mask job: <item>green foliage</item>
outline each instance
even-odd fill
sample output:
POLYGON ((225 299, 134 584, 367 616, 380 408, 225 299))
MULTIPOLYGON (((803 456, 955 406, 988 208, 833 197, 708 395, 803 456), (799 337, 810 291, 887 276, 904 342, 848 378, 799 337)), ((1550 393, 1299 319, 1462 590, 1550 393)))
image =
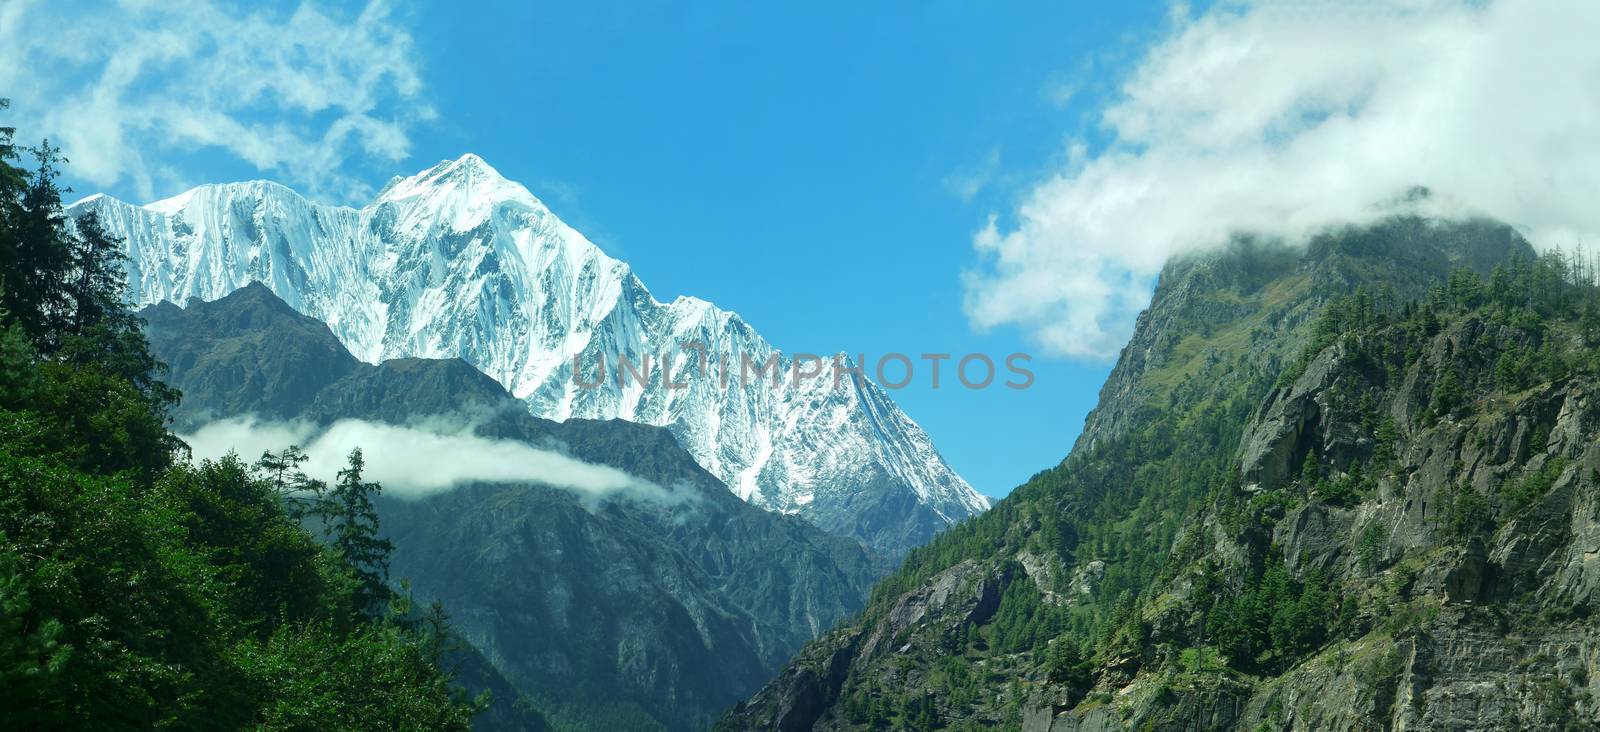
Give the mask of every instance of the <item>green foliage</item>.
POLYGON ((1208 646, 1199 646, 1184 649, 1180 654, 1179 665, 1185 673, 1204 675, 1223 673, 1227 668, 1226 662, 1215 648, 1208 646))
POLYGON ((30 433, 16 435, 15 448, 28 454, 50 454, 74 467, 95 474, 133 472, 145 481, 153 480, 169 467, 181 443, 167 431, 162 413, 154 409, 149 395, 114 371, 96 363, 73 364, 39 354, 24 338, 14 336, 4 354, 7 385, 0 390, 9 396, 3 407, 19 412, 51 415, 51 419, 37 421, 30 433))
MULTIPOLYGON (((1434 621, 1438 614, 1439 604, 1436 598, 1420 597, 1389 607, 1380 627, 1387 634, 1399 637, 1414 634, 1421 628, 1434 621)), ((1414 580, 1414 574, 1407 573, 1399 579, 1414 580)))
POLYGON ((5 285, 0 307, 8 311, 15 322, 35 343, 48 344, 58 335, 66 307, 64 283, 71 277, 60 189, 57 182, 61 160, 58 150, 45 141, 30 151, 35 159, 34 170, 26 174, 10 162, 18 157, 8 130, 0 156, 0 209, 4 211, 0 229, 0 284, 5 285))
POLYGON ((285 626, 261 641, 249 640, 231 649, 230 660, 238 665, 247 684, 272 691, 261 700, 252 724, 267 729, 431 730, 436 729, 469 729, 471 716, 486 700, 468 703, 437 668, 437 659, 413 632, 391 622, 360 625, 354 632, 342 632, 321 624, 285 626))
MULTIPOLYGON (((1263 676, 1279 675, 1331 643, 1360 638, 1365 650, 1355 673, 1368 688, 1391 683, 1402 661, 1393 645, 1366 647, 1367 639, 1414 632, 1437 619, 1438 597, 1411 597, 1426 561, 1417 551, 1389 558, 1384 512, 1342 512, 1374 497, 1382 480, 1393 491, 1406 489, 1416 425, 1482 410, 1487 418, 1531 387, 1563 379, 1600 376, 1600 267, 1558 254, 1506 261, 1488 279, 1467 270, 1440 272, 1441 253, 1481 266, 1515 235, 1505 228, 1413 222, 1316 237, 1294 270, 1254 293, 1233 290, 1198 264, 1195 277, 1169 266, 1148 317, 1112 377, 1086 437, 1062 464, 1041 473, 989 511, 912 552, 904 566, 878 586, 862 624, 871 629, 901 597, 950 567, 977 562, 998 577, 1021 551, 1060 559, 1060 571, 1009 583, 992 620, 958 650, 984 669, 990 702, 976 719, 1021 725, 1020 711, 1004 702, 1028 695, 1022 683, 1075 686, 1073 658, 1054 655, 1070 641, 1105 684, 1119 685, 1132 676, 1168 680, 1232 670, 1263 676), (1340 433, 1294 443, 1298 481, 1281 482, 1279 471, 1246 494, 1239 468, 1241 430, 1262 407, 1286 397, 1271 390, 1301 383, 1312 364, 1330 366, 1312 425, 1337 424, 1340 433), (1314 534, 1307 554, 1287 563, 1274 539, 1287 535, 1277 523, 1304 506, 1303 522, 1366 517, 1347 546, 1324 547, 1314 534), (1105 576, 1088 593, 1072 594, 1071 610, 1043 602, 1037 583, 1054 581, 1056 594, 1074 591, 1085 566, 1103 559, 1105 576), (1360 573, 1335 579, 1303 568, 1320 565, 1322 549, 1350 550, 1360 573), (1420 241, 1447 231, 1450 241, 1434 247, 1420 241), (1350 284, 1376 281, 1395 287, 1355 289, 1350 284), (1338 454, 1322 454, 1321 444, 1336 445, 1338 454)), ((1496 507, 1530 506, 1551 489, 1558 466, 1503 486, 1495 502, 1464 484, 1425 498, 1443 536, 1463 542, 1495 528, 1496 507)), ((853 669, 855 722, 863 723, 879 697, 892 699, 922 677, 898 669, 853 669), (867 695, 860 674, 879 673, 867 695)), ((898 658, 920 658, 913 642, 898 658)), ((894 725, 892 710, 873 724, 894 725)))
POLYGON ((1487 499, 1467 483, 1461 483, 1452 491, 1447 492, 1440 496, 1440 523, 1446 535, 1460 540, 1494 529, 1494 515, 1487 499))
POLYGON ((1329 504, 1339 506, 1352 506, 1373 493, 1374 487, 1371 479, 1346 473, 1332 480, 1318 480, 1313 487, 1313 493, 1329 504))
POLYGON ((1089 689, 1092 680, 1090 664, 1075 641, 1068 637, 1060 637, 1050 644, 1045 667, 1047 678, 1069 689, 1076 698, 1080 698, 1089 689))
POLYGON ((486 701, 465 699, 439 666, 439 645, 431 634, 396 616, 370 617, 370 575, 382 562, 356 499, 374 492, 353 464, 349 482, 358 522, 347 551, 323 547, 286 509, 273 478, 253 471, 232 457, 195 466, 175 459, 184 448, 166 428, 166 412, 178 395, 160 382, 161 367, 150 357, 139 323, 122 303, 120 246, 89 217, 70 227, 63 217, 56 180, 60 156, 46 143, 34 151, 39 167, 29 175, 15 168, 11 129, 0 128, 0 628, 0 698, 9 728, 78 728, 465 729, 486 701))
MULTIPOLYGON (((1583 720, 1575 710, 1580 709, 1579 702, 1580 692, 1576 691, 1573 685, 1558 674, 1552 673, 1544 676, 1531 684, 1525 680, 1521 690, 1531 696, 1539 713, 1539 722, 1546 728, 1556 730, 1582 730, 1592 726, 1593 719, 1583 720)), ((1587 697, 1587 693, 1583 691, 1582 696, 1587 697)))
POLYGON ((1391 415, 1385 415, 1381 421, 1376 425, 1373 458, 1373 466, 1386 470, 1392 467, 1398 456, 1396 451, 1401 435, 1397 424, 1391 415))
POLYGON ((65 724, 65 718, 56 706, 32 706, 38 699, 49 698, 57 702, 63 701, 54 695, 72 654, 72 648, 61 641, 66 629, 56 618, 43 618, 33 623, 27 622, 34 614, 28 578, 22 571, 22 558, 0 534, 0 665, 0 708, 6 709, 10 723, 22 727, 41 728, 65 724))
POLYGON ((1447 368, 1435 387, 1429 407, 1432 412, 1439 415, 1451 415, 1463 407, 1467 400, 1466 390, 1459 376, 1454 368, 1447 368))
POLYGON ((127 281, 123 266, 127 259, 118 240, 105 231, 96 213, 90 212, 75 220, 76 235, 67 238, 65 266, 71 277, 63 284, 63 297, 70 306, 70 318, 64 325, 68 333, 81 336, 93 328, 109 325, 125 328, 133 325, 131 316, 123 304, 127 281))
POLYGON ((299 445, 291 445, 276 451, 265 451, 255 464, 255 469, 267 482, 284 506, 289 515, 298 520, 325 511, 327 487, 323 481, 311 479, 299 467, 310 459, 299 445))
POLYGON ((358 583, 352 571, 301 529, 283 510, 271 488, 234 460, 172 468, 154 485, 87 474, 48 456, 17 455, 10 438, 43 421, 39 416, 0 412, 0 529, 6 539, 0 548, 7 621, 28 629, 21 644, 1 646, 0 668, 26 668, 29 684, 8 685, 16 710, 55 710, 73 726, 197 724, 206 719, 271 725, 282 711, 334 705, 377 720, 371 728, 436 728, 447 716, 459 722, 442 726, 462 728, 477 707, 458 697, 411 630, 388 620, 364 620, 358 613, 358 583), (310 680, 303 687, 281 684, 281 668, 297 668, 310 680), (396 727, 385 723, 406 710, 428 712, 396 727))
POLYGON ((380 485, 363 481, 364 460, 360 449, 356 448, 349 454, 347 467, 341 470, 322 511, 335 552, 354 574, 357 582, 357 606, 370 611, 380 610, 392 595, 388 587, 388 558, 394 546, 379 534, 379 522, 372 498, 381 491, 380 485))
POLYGON ((1502 487, 1502 495, 1509 510, 1515 512, 1526 508, 1548 493, 1559 477, 1565 470, 1570 461, 1564 457, 1558 457, 1548 461, 1539 469, 1525 476, 1519 480, 1509 481, 1502 487))
POLYGON ((1357 681, 1364 689, 1375 690, 1381 685, 1394 680, 1404 670, 1405 658, 1399 648, 1390 643, 1382 651, 1363 658, 1355 667, 1354 674, 1357 681))
POLYGON ((1328 638, 1329 626, 1327 619, 1336 615, 1340 600, 1332 591, 1326 578, 1318 574, 1298 581, 1278 559, 1271 559, 1257 576, 1251 578, 1236 592, 1217 597, 1207 615, 1206 635, 1234 667, 1249 671, 1272 671, 1284 669, 1288 664, 1318 647, 1328 638))
MULTIPOLYGON (((1336 299, 1326 308, 1300 361, 1302 365, 1340 338, 1358 358, 1370 359, 1393 376, 1421 357, 1424 346, 1445 327, 1474 320, 1493 327, 1469 329, 1473 337, 1453 343, 1451 357, 1433 366, 1428 408, 1422 418, 1462 414, 1488 385, 1511 392, 1579 373, 1595 373, 1598 362, 1594 349, 1600 345, 1600 265, 1556 251, 1533 259, 1515 258, 1497 266, 1487 282, 1467 270, 1457 270, 1424 301, 1404 303, 1401 307, 1362 308, 1359 295, 1336 299)), ((1392 441, 1380 434, 1381 466, 1391 457, 1392 441)), ((1285 374, 1284 382, 1299 374, 1293 367, 1285 374)))
POLYGON ((1313 485, 1321 480, 1321 472, 1316 451, 1312 450, 1307 452, 1302 464, 1301 479, 1308 486, 1313 485))
POLYGON ((1396 295, 1391 289, 1376 290, 1362 285, 1352 294, 1333 299, 1321 311, 1312 329, 1310 339, 1294 364, 1283 371, 1277 382, 1277 386, 1286 386, 1298 379, 1316 356, 1348 332, 1371 327, 1382 322, 1396 295))
POLYGON ((1379 521, 1372 521, 1363 530, 1357 543, 1357 567, 1364 573, 1370 574, 1378 569, 1382 560, 1386 540, 1384 526, 1379 521))
POLYGON ((1480 277, 1474 271, 1463 269, 1456 269, 1448 275, 1445 290, 1447 297, 1453 305, 1466 309, 1475 308, 1482 304, 1485 292, 1485 287, 1480 277))
POLYGON ((1021 653, 1036 648, 1043 648, 1050 639, 1059 635, 1068 627, 1069 617, 1064 609, 1047 603, 1033 583, 1021 574, 1019 567, 1014 573, 1017 578, 1008 584, 1003 591, 999 610, 984 629, 988 644, 994 650, 1001 653, 1021 653))

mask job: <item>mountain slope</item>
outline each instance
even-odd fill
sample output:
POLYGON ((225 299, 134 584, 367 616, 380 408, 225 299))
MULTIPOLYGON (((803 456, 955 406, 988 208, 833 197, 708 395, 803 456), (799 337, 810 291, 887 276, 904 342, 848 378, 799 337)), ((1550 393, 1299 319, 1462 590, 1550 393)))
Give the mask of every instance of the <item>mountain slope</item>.
POLYGON ((557 722, 589 729, 695 729, 707 725, 715 713, 756 688, 808 639, 859 608, 876 568, 858 542, 828 534, 799 518, 768 512, 742 502, 695 462, 664 429, 626 422, 572 419, 559 423, 535 417, 494 381, 461 360, 396 359, 369 366, 347 353, 326 326, 293 310, 258 283, 211 302, 193 301, 187 309, 164 303, 144 310, 153 352, 171 364, 170 381, 185 393, 175 417, 182 432, 219 417, 245 414, 326 425, 349 418, 402 426, 453 415, 470 415, 478 435, 557 450, 590 463, 614 467, 682 494, 680 503, 661 504, 623 499, 588 501, 571 491, 536 483, 474 483, 415 499, 386 498, 379 506, 384 530, 396 544, 391 573, 407 579, 419 601, 442 600, 458 629, 507 679, 557 722))
POLYGON ((372 203, 358 210, 312 204, 285 187, 264 182, 204 186, 142 208, 97 195, 73 205, 72 214, 97 211, 107 229, 128 242, 130 295, 138 304, 219 298, 251 281, 261 281, 298 311, 326 322, 344 345, 363 362, 399 357, 464 358, 524 400, 534 414, 556 420, 617 418, 667 427, 697 461, 745 500, 775 511, 801 514, 829 531, 858 538, 883 553, 898 555, 953 523, 984 510, 988 503, 947 466, 925 433, 872 382, 833 377, 834 362, 823 360, 818 378, 795 380, 793 354, 780 354, 737 315, 691 297, 658 303, 625 263, 612 259, 559 219, 526 189, 505 179, 478 157, 469 155, 389 184, 372 203), (783 379, 776 386, 757 375, 741 383, 745 358, 758 367, 776 354, 783 379), (623 359, 644 371, 645 385, 617 374, 623 359), (670 388, 661 364, 688 387, 670 388), (718 376, 725 367, 733 384, 724 389, 718 376))
POLYGON ((1126 729, 1578 729, 1597 714, 1600 585, 1593 570, 1600 485, 1600 416, 1594 391, 1600 354, 1600 291, 1558 260, 1539 260, 1510 228, 1487 222, 1446 223, 1401 218, 1327 233, 1302 250, 1240 241, 1226 252, 1171 262, 1072 454, 979 517, 937 538, 877 587, 863 615, 811 644, 779 678, 722 720, 726 729, 1024 729, 1041 731, 1126 729))

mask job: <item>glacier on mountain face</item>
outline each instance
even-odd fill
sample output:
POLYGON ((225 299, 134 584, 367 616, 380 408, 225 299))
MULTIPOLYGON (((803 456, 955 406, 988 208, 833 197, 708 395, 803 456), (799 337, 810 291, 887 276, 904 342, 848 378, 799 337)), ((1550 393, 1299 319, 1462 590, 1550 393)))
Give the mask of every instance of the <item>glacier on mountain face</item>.
POLYGON ((395 357, 461 357, 497 380, 544 418, 627 419, 667 427, 701 465, 744 499, 769 510, 802 515, 829 531, 858 538, 881 552, 895 556, 989 504, 946 464, 927 435, 869 380, 823 378, 740 383, 738 359, 762 363, 775 354, 786 377, 794 364, 735 314, 693 297, 657 302, 626 264, 610 257, 558 218, 524 187, 505 178, 472 154, 393 181, 362 209, 314 204, 284 186, 263 181, 205 186, 141 207, 98 194, 72 205, 70 214, 97 213, 108 230, 126 239, 130 297, 137 305, 216 299, 252 281, 262 281, 293 308, 324 321, 353 354, 368 363, 395 357), (686 343, 732 360, 730 386, 700 376, 701 356, 686 343), (648 353, 656 366, 646 384, 615 378, 620 360, 639 365, 648 353), (686 388, 669 388, 661 372, 662 359, 686 388), (576 362, 588 384, 608 373, 597 388, 581 388, 573 373, 576 362))

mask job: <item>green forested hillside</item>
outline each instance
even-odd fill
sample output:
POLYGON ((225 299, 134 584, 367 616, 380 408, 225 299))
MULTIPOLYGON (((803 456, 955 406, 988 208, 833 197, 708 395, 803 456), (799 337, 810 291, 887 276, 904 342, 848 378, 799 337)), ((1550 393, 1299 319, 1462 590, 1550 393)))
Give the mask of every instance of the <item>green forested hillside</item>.
POLYGON ((667 430, 638 423, 573 419, 558 423, 538 418, 498 383, 460 359, 397 359, 366 365, 344 350, 327 326, 296 311, 258 283, 211 302, 163 303, 143 310, 152 350, 171 364, 169 380, 185 390, 185 402, 172 412, 180 430, 191 430, 220 417, 248 414, 323 426, 354 419, 376 424, 460 423, 478 437, 555 450, 591 464, 608 466, 670 490, 680 500, 598 499, 533 476, 461 484, 429 495, 383 495, 376 503, 385 534, 395 543, 391 566, 420 600, 442 600, 455 627, 507 682, 541 709, 558 730, 701 730, 724 708, 760 687, 807 640, 861 608, 880 567, 858 542, 827 534, 799 517, 772 513, 742 501, 696 462, 667 430))
POLYGON ((1589 617, 1600 596, 1596 505, 1600 505, 1600 296, 1593 268, 1553 254, 1539 258, 1508 228, 1484 222, 1453 224, 1404 218, 1320 235, 1305 250, 1248 245, 1171 264, 1073 453, 979 517, 912 553, 903 567, 878 587, 864 615, 810 646, 779 679, 723 719, 726 729, 1028 729, 1581 729, 1594 718, 1600 633, 1589 617))
POLYGON ((32 169, 22 170, 11 129, 0 129, 0 718, 8 729, 77 728, 465 729, 481 704, 464 698, 437 663, 450 641, 442 625, 415 619, 382 585, 383 546, 367 528, 371 515, 360 508, 376 489, 350 471, 322 504, 336 541, 325 547, 285 511, 275 482, 235 459, 189 466, 183 445, 167 431, 165 415, 179 395, 162 384, 138 322, 122 305, 119 244, 102 234, 92 216, 67 225, 62 216, 56 166, 64 162, 47 143, 32 151, 32 169))

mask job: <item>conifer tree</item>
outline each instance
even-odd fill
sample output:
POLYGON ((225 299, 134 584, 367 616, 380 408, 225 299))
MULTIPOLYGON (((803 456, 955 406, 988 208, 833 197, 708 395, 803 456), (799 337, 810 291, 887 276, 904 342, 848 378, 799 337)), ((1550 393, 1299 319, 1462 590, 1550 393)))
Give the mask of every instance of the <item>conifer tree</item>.
POLYGON ((273 487, 278 494, 282 495, 297 489, 306 479, 305 474, 298 468, 309 458, 298 445, 291 445, 278 452, 265 451, 255 464, 257 470, 273 487))
POLYGON ((64 288, 71 313, 67 327, 70 335, 81 336, 91 329, 97 327, 121 330, 132 326, 130 315, 123 304, 126 293, 126 276, 123 265, 127 258, 118 239, 105 231, 96 213, 91 211, 78 218, 75 223, 76 233, 68 240, 66 270, 70 274, 64 288))
POLYGON ((291 445, 277 452, 265 451, 255 464, 256 471, 268 482, 290 515, 298 519, 317 512, 325 500, 324 495, 327 491, 327 485, 322 481, 310 478, 300 468, 309 458, 299 445, 291 445))
MULTIPOLYGON (((0 126, 0 309, 14 310, 12 298, 3 291, 8 281, 13 282, 21 275, 17 265, 19 241, 17 234, 22 216, 21 209, 21 199, 27 185, 27 174, 23 169, 13 164, 19 157, 14 141, 15 127, 0 126)), ((9 99, 0 98, 0 111, 9 108, 9 99)))
POLYGON ((392 594, 387 586, 389 557, 393 544, 379 535, 379 522, 372 498, 382 490, 380 484, 363 481, 364 460, 361 449, 356 448, 349 454, 347 467, 339 472, 338 480, 332 488, 328 508, 329 530, 334 548, 355 575, 358 585, 356 594, 357 606, 366 612, 380 612, 392 594))
MULTIPOLYGON (((14 141, 15 127, 0 125, 0 236, 10 236, 19 219, 16 208, 26 187, 27 175, 26 171, 14 164, 20 158, 14 141)), ((8 109, 10 105, 9 99, 0 98, 0 110, 8 109)))
POLYGON ((122 241, 105 231, 97 215, 90 212, 76 219, 70 230, 63 235, 63 268, 54 300, 60 304, 60 315, 52 320, 52 330, 44 339, 61 359, 79 365, 92 365, 132 383, 155 412, 163 414, 178 401, 179 393, 159 380, 166 367, 151 355, 142 328, 143 323, 126 305, 126 276, 122 241))
POLYGON ((65 305, 62 295, 67 268, 67 250, 63 244, 64 214, 61 203, 62 191, 57 183, 58 165, 64 161, 57 149, 47 140, 31 150, 37 164, 22 191, 7 264, 6 289, 8 300, 5 304, 18 318, 19 323, 40 346, 49 348, 54 334, 58 333, 65 305))
POLYGON ((1449 415, 1462 405, 1466 397, 1465 390, 1454 368, 1449 366, 1441 377, 1434 391, 1431 405, 1434 411, 1441 415, 1449 415))

